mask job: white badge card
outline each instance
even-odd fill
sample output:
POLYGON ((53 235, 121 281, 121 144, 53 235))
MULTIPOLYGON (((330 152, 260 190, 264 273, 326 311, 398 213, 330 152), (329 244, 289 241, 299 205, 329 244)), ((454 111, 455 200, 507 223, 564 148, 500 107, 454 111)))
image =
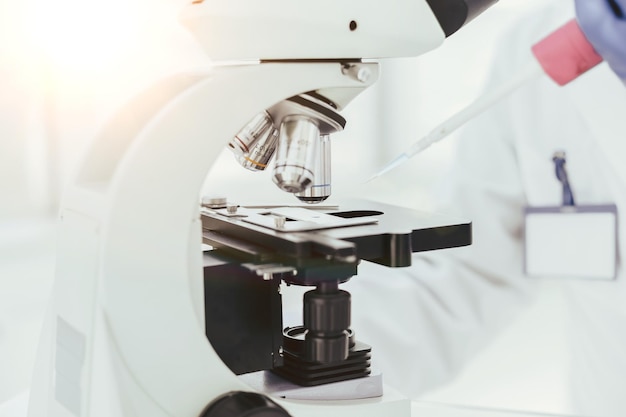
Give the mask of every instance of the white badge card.
POLYGON ((526 207, 525 212, 525 240, 524 251, 526 275, 532 277, 565 278, 575 278, 605 280, 615 279, 617 271, 617 228, 618 220, 616 205, 600 205, 582 206, 540 207, 526 207))

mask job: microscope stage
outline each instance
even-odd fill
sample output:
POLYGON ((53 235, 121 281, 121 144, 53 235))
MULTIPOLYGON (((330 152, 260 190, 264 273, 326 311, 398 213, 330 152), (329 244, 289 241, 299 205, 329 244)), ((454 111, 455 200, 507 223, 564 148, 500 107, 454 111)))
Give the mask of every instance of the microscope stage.
POLYGON ((443 215, 417 211, 370 201, 348 201, 334 209, 310 210, 289 208, 249 209, 243 208, 237 213, 215 210, 203 210, 202 217, 204 243, 215 248, 248 259, 252 262, 265 261, 276 258, 311 259, 322 257, 355 262, 362 259, 393 267, 409 266, 411 262, 411 253, 470 245, 472 238, 470 221, 443 215), (336 218, 334 224, 311 225, 311 218, 336 218), (290 227, 289 223, 307 223, 310 228, 290 227))

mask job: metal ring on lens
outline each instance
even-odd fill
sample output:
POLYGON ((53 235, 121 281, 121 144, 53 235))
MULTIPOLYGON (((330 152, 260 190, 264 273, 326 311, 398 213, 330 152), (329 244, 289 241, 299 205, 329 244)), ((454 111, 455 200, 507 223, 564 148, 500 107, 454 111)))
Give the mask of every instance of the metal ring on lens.
POLYGON ((267 131, 253 146, 249 153, 241 155, 238 159, 240 164, 245 168, 254 171, 260 171, 265 169, 269 164, 275 152, 277 144, 279 133, 277 129, 273 128, 267 131))
POLYGON ((331 194, 331 143, 329 135, 322 135, 319 140, 319 150, 313 174, 313 184, 305 190, 296 194, 296 196, 299 200, 309 204, 314 204, 319 203, 327 199, 331 194))
POLYGON ((273 127, 273 120, 266 110, 258 114, 239 131, 228 143, 228 148, 235 153, 235 155, 240 156, 249 153, 255 143, 273 127))

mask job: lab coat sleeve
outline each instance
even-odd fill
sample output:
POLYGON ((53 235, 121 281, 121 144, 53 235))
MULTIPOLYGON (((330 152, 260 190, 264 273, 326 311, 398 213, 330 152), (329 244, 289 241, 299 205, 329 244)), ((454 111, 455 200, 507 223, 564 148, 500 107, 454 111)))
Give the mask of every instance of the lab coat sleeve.
POLYGON ((507 104, 503 104, 472 121, 460 138, 453 168, 447 178, 448 199, 440 211, 457 214, 473 221, 473 244, 467 247, 414 255, 411 268, 391 269, 365 262, 360 265, 359 272, 345 287, 352 293, 353 314, 352 325, 357 338, 373 345, 373 365, 383 371, 385 382, 414 397, 449 380, 504 327, 529 299, 530 291, 528 282, 522 275, 522 255, 521 240, 525 199, 512 138, 508 137, 507 104))

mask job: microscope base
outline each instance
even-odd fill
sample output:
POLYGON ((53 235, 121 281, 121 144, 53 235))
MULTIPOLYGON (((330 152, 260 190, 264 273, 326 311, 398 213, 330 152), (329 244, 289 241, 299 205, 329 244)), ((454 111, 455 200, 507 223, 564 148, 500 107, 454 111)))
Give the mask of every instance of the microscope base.
POLYGON ((343 400, 351 400, 380 397, 383 395, 383 389, 382 374, 379 372, 372 372, 372 374, 366 377, 312 387, 304 387, 290 382, 270 371, 261 371, 239 376, 239 379, 254 390, 276 398, 281 398, 297 400, 318 400, 322 401, 343 400))

